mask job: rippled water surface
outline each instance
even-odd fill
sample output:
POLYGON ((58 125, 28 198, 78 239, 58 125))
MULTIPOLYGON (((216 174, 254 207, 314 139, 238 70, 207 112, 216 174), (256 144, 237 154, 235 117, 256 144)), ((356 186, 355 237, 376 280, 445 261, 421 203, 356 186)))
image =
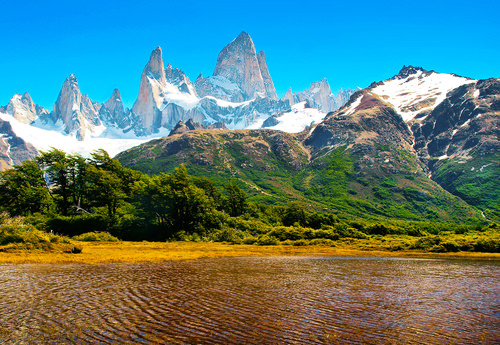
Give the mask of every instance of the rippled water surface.
POLYGON ((500 269, 499 262, 346 257, 270 257, 266 258, 235 258, 205 259, 188 262, 88 265, 0 265, 0 343, 15 344, 105 343, 188 344, 323 344, 500 344, 500 269))

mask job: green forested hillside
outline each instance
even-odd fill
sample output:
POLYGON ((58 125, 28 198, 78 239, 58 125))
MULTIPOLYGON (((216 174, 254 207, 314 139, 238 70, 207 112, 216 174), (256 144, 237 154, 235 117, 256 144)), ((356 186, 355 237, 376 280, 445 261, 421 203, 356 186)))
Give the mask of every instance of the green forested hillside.
POLYGON ((290 202, 298 202, 308 209, 336 214, 340 216, 359 217, 369 219, 395 219, 463 222, 480 215, 475 210, 459 198, 448 193, 427 177, 416 159, 399 147, 385 143, 380 145, 366 144, 322 148, 318 150, 310 150, 302 144, 301 136, 270 130, 231 131, 205 130, 185 133, 152 141, 119 154, 117 158, 123 165, 150 174, 167 173, 184 163, 191 175, 208 177, 220 186, 232 179, 247 193, 252 201, 277 205, 286 205, 290 202))

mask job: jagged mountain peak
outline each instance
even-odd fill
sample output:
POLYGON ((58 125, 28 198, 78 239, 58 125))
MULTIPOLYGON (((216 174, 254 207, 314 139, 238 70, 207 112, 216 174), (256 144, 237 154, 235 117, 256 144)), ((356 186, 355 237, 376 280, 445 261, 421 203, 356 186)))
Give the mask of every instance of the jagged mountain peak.
POLYGON ((111 99, 112 98, 116 98, 121 100, 121 96, 120 91, 116 88, 115 88, 112 93, 111 99))
POLYGON ((417 74, 417 72, 428 72, 421 67, 416 67, 409 65, 410 66, 403 65, 402 69, 399 72, 396 76, 397 77, 401 78, 405 78, 413 74, 417 74))
POLYGON ((239 36, 223 48, 219 54, 217 61, 216 67, 213 74, 215 76, 224 76, 230 80, 234 80, 230 64, 236 64, 247 63, 247 59, 257 58, 256 55, 257 55, 254 43, 250 36, 246 32, 242 32, 239 36))
POLYGON ((160 46, 159 46, 151 52, 150 58, 145 68, 143 73, 147 76, 160 81, 161 82, 165 82, 165 70, 162 55, 162 50, 160 46))
POLYGON ((78 83, 77 76, 76 78, 75 74, 70 74, 65 80, 62 86, 67 85, 73 88, 79 88, 78 83))
MULTIPOLYGON (((267 93, 265 84, 254 43, 248 33, 242 32, 237 38, 223 48, 219 54, 213 76, 217 78, 226 80, 242 90, 231 91, 230 101, 244 101, 259 97, 264 97, 267 93)), ((270 78, 266 65, 265 67, 266 80, 270 78)), ((236 89, 232 85, 230 89, 236 89)))
POLYGON ((425 70, 421 67, 403 66, 400 72, 394 77, 384 81, 373 84, 368 88, 386 102, 390 103, 403 118, 407 122, 417 119, 421 119, 428 115, 432 110, 444 100, 450 91, 465 84, 477 82, 475 80, 454 75, 425 70))
POLYGON ((25 92, 22 97, 21 99, 24 100, 28 101, 29 103, 33 103, 32 99, 29 93, 27 92, 25 92))
POLYGON ((39 115, 45 115, 49 113, 46 109, 34 103, 29 93, 25 92, 23 95, 19 94, 15 94, 10 100, 8 104, 5 108, 6 112, 11 115, 17 120, 22 123, 28 124, 36 120, 39 115))
POLYGON ((261 74, 263 79, 266 92, 266 95, 272 99, 273 99, 277 100, 278 98, 273 82, 268 69, 264 51, 259 51, 258 55, 257 56, 260 68, 261 74))
POLYGON ((253 41, 251 37, 247 32, 243 31, 232 41, 235 42, 236 42, 240 44, 253 44, 253 41))
POLYGON ((69 134, 75 133, 77 140, 84 140, 87 134, 92 134, 95 128, 101 124, 98 115, 98 110, 95 105, 87 95, 82 95, 79 88, 78 82, 75 75, 71 74, 64 82, 54 107, 52 118, 54 122, 61 120, 64 125, 64 131, 69 134))

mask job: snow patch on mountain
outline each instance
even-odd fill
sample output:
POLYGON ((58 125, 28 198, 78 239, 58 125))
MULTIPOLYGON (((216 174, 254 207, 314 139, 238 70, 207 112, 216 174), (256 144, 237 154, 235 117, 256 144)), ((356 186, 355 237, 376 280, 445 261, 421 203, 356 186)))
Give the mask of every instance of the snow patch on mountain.
POLYGON ((454 75, 418 70, 415 74, 411 74, 404 78, 394 78, 386 81, 372 89, 371 91, 376 94, 383 100, 393 105, 395 109, 403 118, 406 123, 413 120, 419 113, 433 109, 445 99, 448 92, 463 85, 476 82, 478 81, 454 75))
POLYGON ((268 126, 264 127, 270 129, 279 130, 290 133, 297 133, 302 131, 307 127, 321 122, 325 118, 326 114, 317 109, 313 108, 306 108, 307 101, 303 101, 303 102, 293 105, 291 111, 287 112, 275 117, 277 124, 272 126, 268 126))
POLYGON ((358 107, 362 100, 364 96, 362 93, 351 105, 350 105, 348 111, 343 115, 348 116, 355 112, 357 107, 358 107))
POLYGON ((7 147, 6 154, 9 160, 9 163, 12 167, 14 164, 14 162, 10 154, 11 154, 11 146, 8 140, 9 139, 5 134, 1 133, 0 134, 0 140, 1 138, 3 142, 7 147))

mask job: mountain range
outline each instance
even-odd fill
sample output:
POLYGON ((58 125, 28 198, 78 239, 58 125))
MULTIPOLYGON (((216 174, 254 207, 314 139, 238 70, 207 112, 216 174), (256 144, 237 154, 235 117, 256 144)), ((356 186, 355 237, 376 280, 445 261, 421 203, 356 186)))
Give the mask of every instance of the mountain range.
POLYGON ((153 138, 165 136, 180 121, 186 122, 190 119, 205 126, 221 123, 229 129, 260 128, 269 117, 275 116, 274 121, 266 124, 276 127, 288 127, 278 116, 294 111, 293 106, 308 103, 308 108, 316 110, 314 117, 310 117, 311 110, 299 110, 307 121, 295 126, 289 130, 300 131, 314 121, 319 122, 331 111, 343 105, 354 91, 341 89, 337 96, 333 94, 326 79, 312 84, 310 88, 295 94, 290 91, 282 99, 278 99, 263 51, 257 52, 253 40, 244 32, 223 48, 218 57, 213 75, 208 77, 199 76, 193 83, 182 70, 171 65, 164 66, 162 50, 159 46, 153 50, 141 76, 138 96, 131 110, 123 105, 119 89, 113 90, 109 99, 103 103, 96 102, 81 92, 76 76, 71 74, 63 83, 52 112, 34 103, 29 94, 15 94, 7 105, 0 108, 0 121, 9 123, 12 129, 3 133, 2 166, 7 167, 24 160, 34 152, 22 149, 17 138, 32 145, 38 150, 46 150, 50 147, 61 148, 71 152, 86 154, 99 147, 107 147, 112 155, 153 138))
MULTIPOLYGON (((500 79, 477 80, 406 66, 399 73, 390 79, 374 83, 365 89, 356 91, 344 106, 328 115, 320 122, 297 133, 269 130, 215 130, 199 128, 154 140, 120 153, 117 157, 124 165, 151 174, 170 171, 183 162, 192 174, 209 177, 221 183, 232 179, 238 181, 255 200, 271 203, 285 204, 291 200, 296 200, 310 207, 344 214, 418 220, 424 219, 435 220, 464 221, 472 216, 499 220, 499 143, 500 79)), ((280 115, 294 120, 293 105, 292 112, 280 115)), ((297 111, 295 118, 302 116, 297 111)))
POLYGON ((257 52, 250 36, 243 32, 219 52, 213 76, 200 75, 193 83, 180 69, 164 65, 161 47, 153 50, 141 76, 138 97, 131 109, 124 107, 119 90, 113 90, 110 99, 100 104, 81 92, 76 77, 72 74, 65 80, 52 111, 35 104, 28 93, 14 95, 8 104, 0 109, 0 168, 5 169, 37 155, 39 151, 55 147, 85 155, 98 148, 105 148, 126 166, 152 174, 171 171, 183 162, 192 174, 209 177, 222 184, 232 179, 238 182, 253 199, 269 203, 285 204, 293 200, 315 209, 356 216, 463 221, 470 218, 500 219, 498 148, 499 144, 500 80, 495 78, 479 80, 406 66, 390 79, 373 83, 365 89, 341 90, 334 95, 326 79, 313 83, 305 91, 293 93, 291 89, 280 99, 277 94, 267 64, 264 52, 257 52))

